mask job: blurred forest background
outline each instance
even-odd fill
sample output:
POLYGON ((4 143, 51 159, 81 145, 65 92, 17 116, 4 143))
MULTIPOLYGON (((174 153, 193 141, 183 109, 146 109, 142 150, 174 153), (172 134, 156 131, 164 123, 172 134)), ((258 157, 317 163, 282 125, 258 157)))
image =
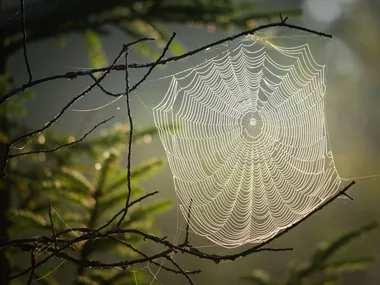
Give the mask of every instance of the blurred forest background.
MULTIPOLYGON (((111 14, 97 17, 82 18, 81 13, 89 7, 74 1, 66 1, 65 8, 58 15, 72 14, 75 20, 73 25, 45 25, 59 20, 56 14, 46 15, 46 22, 38 23, 28 18, 29 5, 47 9, 62 1, 25 1, 27 20, 31 26, 28 53, 34 78, 107 65, 116 55, 123 44, 141 37, 152 36, 159 39, 158 44, 161 49, 173 31, 178 34, 170 52, 176 54, 193 49, 250 27, 278 19, 278 13, 288 16, 290 22, 334 35, 328 66, 326 106, 327 120, 332 148, 338 170, 342 177, 360 177, 380 173, 379 132, 380 117, 378 110, 380 83, 380 55, 377 50, 380 43, 380 0, 316 0, 290 1, 257 1, 239 9, 240 1, 215 1, 221 5, 213 5, 206 1, 184 1, 183 10, 172 1, 146 1, 158 6, 145 16, 144 1, 133 1, 134 13, 122 9, 111 14), (116 19, 126 17, 134 18, 136 14, 145 19, 133 19, 130 27, 116 19), (165 4, 172 7, 165 10, 165 4), (33 33, 33 24, 37 32, 33 33)), ((309 259, 321 242, 334 240, 341 235, 371 222, 380 220, 379 191, 380 178, 359 179, 349 193, 355 200, 339 199, 322 211, 275 242, 274 246, 293 247, 294 251, 288 252, 255 254, 232 263, 213 264, 184 256, 177 257, 185 269, 202 269, 203 273, 194 277, 195 284, 249 284, 240 277, 258 269, 264 270, 275 279, 286 275, 288 264, 298 264, 309 259)), ((55 142, 66 142, 79 137, 99 122, 113 115, 115 119, 100 127, 82 147, 78 146, 75 151, 64 150, 55 156, 34 156, 31 163, 54 163, 63 167, 59 175, 87 187, 90 193, 99 186, 103 176, 109 179, 106 189, 115 189, 114 200, 126 194, 111 182, 123 179, 122 153, 128 140, 119 134, 128 131, 125 126, 128 120, 124 103, 120 101, 96 112, 70 112, 45 136, 38 138, 27 147, 41 148, 55 142), (87 178, 78 178, 78 171, 87 173, 87 178)), ((133 158, 135 181, 141 192, 161 191, 149 209, 136 214, 137 226, 173 237, 179 229, 175 195, 170 171, 165 164, 165 154, 159 141, 150 127, 153 123, 136 98, 132 98, 133 113, 137 130, 133 158), (141 180, 148 174, 154 174, 148 179, 141 180)), ((74 80, 55 81, 32 88, 35 98, 26 102, 26 115, 15 120, 20 125, 26 122, 30 128, 40 127, 55 115, 67 101, 92 82, 90 78, 79 78, 74 80)), ((372 256, 375 261, 365 270, 347 274, 342 284, 378 284, 380 263, 380 231, 374 231, 353 243, 338 253, 338 257, 372 256)), ((21 48, 19 1, 2 0, 2 11, 14 11, 9 21, 13 23, 7 32, 15 34, 8 41, 8 50, 11 54, 7 68, 15 86, 20 86, 28 80, 21 48)), ((133 48, 130 55, 130 62, 146 62, 160 54, 155 44, 150 43, 133 48)), ((74 106, 79 109, 100 106, 111 101, 96 89, 87 99, 74 106)), ((105 80, 104 86, 114 92, 121 92, 125 89, 124 72, 115 72, 105 80)), ((137 271, 137 281, 129 275, 128 284, 150 284, 157 269, 151 266, 137 271)), ((162 284, 180 284, 184 277, 160 271, 157 277, 162 284)), ((70 196, 67 201, 77 200, 83 216, 89 211, 90 222, 96 223, 90 208, 82 198, 70 196)), ((42 227, 44 222, 26 212, 13 212, 14 222, 27 218, 42 227)), ((207 244, 209 252, 228 253, 234 251, 210 246, 209 242, 194 237, 195 244, 207 244)), ((140 70, 133 70, 130 80, 135 82, 144 72, 140 70)), ((33 201, 35 192, 28 193, 29 197, 17 197, 15 201, 33 201)), ((79 218, 66 216, 63 220, 74 223, 79 218)), ((39 176, 47 174, 38 173, 32 183, 42 183, 39 176)), ((61 268, 64 274, 74 269, 65 265, 61 268)), ((19 187, 27 187, 19 175, 19 187)), ((49 198, 55 204, 58 198, 51 194, 49 198)), ((46 188, 51 188, 52 181, 46 180, 46 188)), ((102 8, 100 4, 91 6, 94 10, 102 8)), ((33 209, 33 205, 26 203, 23 207, 33 209)), ((40 204, 46 206, 47 200, 41 199, 40 204)), ((6 131, 2 120, 1 131, 6 131)), ((110 199, 102 202, 107 207, 110 199)), ((154 247, 145 249, 153 253, 154 247)))

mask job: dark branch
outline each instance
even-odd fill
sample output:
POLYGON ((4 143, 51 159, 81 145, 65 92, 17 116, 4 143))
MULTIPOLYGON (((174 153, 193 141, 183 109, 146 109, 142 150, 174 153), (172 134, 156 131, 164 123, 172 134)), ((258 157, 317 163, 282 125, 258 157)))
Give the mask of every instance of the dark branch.
POLYGON ((34 252, 36 248, 36 246, 30 251, 30 255, 31 267, 34 268, 30 271, 30 275, 29 278, 27 282, 27 285, 31 285, 32 283, 35 272, 36 257, 34 253, 34 252))
MULTIPOLYGON (((108 237, 127 247, 136 253, 146 258, 148 258, 148 255, 147 255, 130 244, 129 244, 126 242, 117 238, 110 236, 108 237)), ((167 271, 170 272, 178 274, 182 274, 182 272, 181 271, 177 271, 171 268, 165 266, 153 260, 153 261, 150 262, 152 263, 158 267, 162 268, 167 271)), ((200 270, 195 270, 187 273, 188 274, 197 274, 201 272, 200 270)))
MULTIPOLYGON (((128 212, 128 207, 131 195, 131 156, 132 152, 133 130, 133 121, 131 113, 130 104, 130 91, 135 89, 144 81, 145 81, 152 71, 157 65, 165 55, 168 50, 171 43, 175 36, 175 32, 173 34, 163 50, 160 56, 156 61, 149 69, 140 81, 135 84, 131 89, 129 87, 128 68, 126 68, 126 75, 125 79, 126 85, 126 96, 127 110, 129 121, 130 128, 129 133, 128 153, 127 162, 127 180, 128 192, 125 206, 125 210, 122 215, 118 222, 116 227, 120 227, 128 212)), ((125 66, 128 66, 128 46, 126 46, 125 62, 125 66)))
POLYGON ((189 231, 191 215, 191 209, 193 201, 193 199, 191 199, 190 204, 188 210, 187 223, 186 228, 185 239, 182 245, 185 246, 190 246, 189 237, 189 231))
MULTIPOLYGON (((96 230, 97 232, 102 230, 110 225, 113 221, 117 219, 117 217, 124 213, 126 208, 125 207, 122 209, 117 213, 108 221, 102 226, 96 230)), ((159 193, 158 191, 153 191, 155 192, 149 193, 137 199, 129 204, 128 208, 132 207, 135 204, 139 203, 145 199, 159 193)))
POLYGON ((24 59, 26 66, 29 78, 28 83, 29 84, 33 81, 30 65, 28 60, 27 49, 26 29, 25 11, 25 7, 24 0, 20 0, 20 4, 22 20, 22 24, 23 42, 23 51, 24 59))
MULTIPOLYGON (((212 47, 225 43, 250 34, 254 34, 259 31, 275 27, 286 27, 292 29, 298 30, 317 35, 324 37, 332 38, 332 35, 295 25, 288 24, 281 21, 264 25, 242 32, 230 37, 224 38, 204 46, 183 54, 179 56, 170 57, 166 59, 161 60, 157 63, 137 64, 129 64, 128 68, 148 68, 154 65, 164 65, 169 62, 176 61, 188 57, 212 47)), ((116 71, 124 71, 127 67, 122 65, 115 65, 109 67, 93 69, 84 71, 68 72, 64 74, 52 76, 33 81, 29 83, 24 85, 23 87, 17 88, 0 98, 0 105, 14 95, 22 91, 26 88, 30 87, 46 82, 53 80, 62 79, 73 79, 80 76, 86 76, 90 74, 106 71, 109 68, 116 71)))
MULTIPOLYGON (((133 122, 130 105, 129 86, 129 77, 128 68, 126 68, 125 73, 125 84, 126 82, 125 92, 127 109, 127 113, 129 121, 129 139, 128 143, 127 166, 127 183, 128 191, 126 200, 125 205, 125 210, 124 210, 122 215, 116 226, 117 228, 120 227, 126 216, 128 211, 128 207, 131 195, 132 190, 131 183, 131 158, 132 152, 133 130, 133 122)), ((125 46, 125 65, 128 66, 128 46, 125 46)))
MULTIPOLYGON (((176 35, 174 32, 162 52, 161 55, 155 63, 149 67, 149 69, 140 81, 135 84, 130 90, 129 88, 129 92, 131 92, 137 89, 148 77, 156 66, 160 63, 167 52, 173 40, 176 35)), ((124 66, 128 66, 127 64, 124 66)))
POLYGON ((53 236, 55 248, 56 251, 58 248, 57 237, 55 227, 53 222, 52 213, 52 204, 50 200, 49 202, 49 212, 48 212, 50 223, 51 228, 53 236))
POLYGON ((191 278, 190 279, 189 273, 185 272, 178 263, 175 262, 171 257, 167 256, 164 257, 175 266, 181 273, 189 282, 192 285, 194 285, 194 283, 191 278))
POLYGON ((77 144, 81 142, 96 129, 100 126, 106 123, 114 118, 116 116, 113 116, 109 118, 105 120, 104 120, 97 124, 93 126, 94 127, 87 132, 79 139, 75 141, 61 145, 53 149, 49 150, 39 150, 20 153, 19 153, 12 155, 8 155, 8 159, 26 155, 44 153, 52 153, 57 151, 62 148, 70 146, 77 144))
POLYGON ((89 75, 94 81, 101 90, 102 91, 106 94, 113 97, 120 97, 124 95, 126 93, 122 92, 124 93, 113 93, 108 91, 99 83, 98 83, 96 78, 93 74, 89 74, 89 75))

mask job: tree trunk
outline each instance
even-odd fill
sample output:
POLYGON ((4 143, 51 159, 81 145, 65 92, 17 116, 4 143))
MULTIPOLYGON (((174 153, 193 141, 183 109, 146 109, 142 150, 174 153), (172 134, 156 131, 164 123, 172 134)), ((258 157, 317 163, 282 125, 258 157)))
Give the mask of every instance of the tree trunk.
MULTIPOLYGON (((0 196, 0 238, 4 239, 8 239, 8 229, 10 224, 7 218, 7 213, 11 203, 10 193, 7 181, 5 178, 0 176, 0 196)), ((10 265, 7 258, 5 250, 0 250, 0 284, 5 285, 9 284, 8 280, 10 275, 10 265)), ((4 50, 4 34, 0 32, 0 75, 4 75, 6 72, 6 63, 7 59, 4 50)), ((6 144, 0 142, 0 172, 2 175, 5 171, 6 161, 6 156, 8 149, 6 144)), ((8 132, 8 124, 5 116, 0 118, 0 130, 7 134, 8 132)), ((2 1, 0 0, 0 12, 2 9, 2 1)))

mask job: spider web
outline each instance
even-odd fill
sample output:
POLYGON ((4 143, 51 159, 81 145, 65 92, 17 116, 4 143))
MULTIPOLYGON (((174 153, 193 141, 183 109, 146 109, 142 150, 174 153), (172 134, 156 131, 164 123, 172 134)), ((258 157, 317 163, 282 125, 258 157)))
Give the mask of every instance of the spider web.
POLYGON ((308 214, 338 190, 342 181, 337 172, 328 140, 325 118, 324 97, 326 92, 325 77, 326 66, 317 63, 308 43, 284 47, 268 40, 249 37, 220 54, 194 67, 170 76, 171 81, 163 100, 153 108, 153 117, 168 159, 182 213, 186 217, 191 204, 190 226, 194 232, 224 247, 234 247, 248 243, 259 243, 269 239, 281 230, 288 227, 308 214))

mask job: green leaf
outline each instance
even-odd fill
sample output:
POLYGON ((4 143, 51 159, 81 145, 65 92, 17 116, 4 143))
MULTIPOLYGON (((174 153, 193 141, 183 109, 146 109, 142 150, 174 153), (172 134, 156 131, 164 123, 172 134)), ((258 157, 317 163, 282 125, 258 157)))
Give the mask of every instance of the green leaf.
MULTIPOLYGON (((155 40, 159 41, 158 42, 158 46, 161 48, 164 48, 169 40, 171 36, 167 33, 165 29, 160 27, 159 23, 149 22, 150 26, 155 29, 155 31, 159 34, 159 38, 155 40)), ((173 40, 169 46, 169 50, 175 55, 180 55, 186 52, 185 48, 182 44, 175 40, 173 40)))
POLYGON ((90 277, 101 284, 123 285, 128 284, 135 284, 135 277, 137 281, 138 279, 138 284, 143 284, 144 280, 144 275, 141 270, 139 270, 135 272, 131 270, 127 269, 124 270, 116 268, 112 268, 112 269, 105 270, 101 269, 96 269, 92 271, 90 277))
POLYGON ((41 215, 36 214, 31 211, 13 208, 11 208, 8 213, 8 217, 13 221, 14 221, 15 225, 20 225, 20 223, 25 224, 33 225, 35 227, 39 227, 46 228, 48 224, 46 218, 41 215))
POLYGON ((124 227, 129 227, 136 228, 138 222, 147 219, 156 215, 166 210, 171 207, 172 203, 173 202, 168 200, 164 200, 162 201, 158 201, 153 204, 148 206, 142 205, 140 205, 140 208, 134 208, 134 209, 127 219, 124 225, 124 227))
MULTIPOLYGON (((125 187, 120 187, 110 193, 105 193, 103 197, 100 197, 98 201, 100 209, 101 214, 105 215, 109 214, 106 211, 112 210, 121 205, 125 205, 125 201, 128 193, 128 189, 125 184, 125 187)), ((143 193, 142 189, 137 187, 133 187, 132 192, 133 196, 135 196, 139 195, 143 193)))
POLYGON ((9 138, 8 138, 7 134, 3 133, 5 132, 0 131, 0 144, 7 144, 9 142, 9 138))
POLYGON ((364 234, 369 232, 377 228, 377 224, 376 223, 372 223, 370 224, 365 226, 347 233, 343 235, 334 241, 322 247, 318 250, 315 253, 312 258, 313 263, 317 265, 324 261, 328 258, 334 253, 341 248, 346 245, 350 242, 358 238, 364 234))
POLYGON ((269 274, 265 271, 261 270, 256 270, 251 274, 247 275, 244 275, 240 278, 243 280, 248 281, 254 284, 265 285, 272 285, 269 274))
MULTIPOLYGON (((27 91, 23 91, 18 94, 11 99, 4 103, 0 105, 0 115, 4 115, 7 119, 12 119, 18 116, 19 118, 27 114, 25 106, 26 102, 34 98, 35 94, 32 91, 28 90, 27 91)), ((0 97, 4 96, 12 90, 13 82, 9 76, 5 75, 0 75, 0 97)))
POLYGON ((312 284, 314 285, 337 285, 341 283, 341 278, 338 276, 329 276, 331 277, 327 277, 323 278, 315 283, 312 284))
POLYGON ((108 61, 105 54, 101 41, 97 33, 91 29, 87 29, 84 33, 83 35, 85 40, 88 52, 90 66, 93 68, 100 68, 108 65, 108 61))
POLYGON ((115 151, 108 153, 108 154, 102 164, 97 176, 96 181, 97 179, 96 184, 95 188, 96 188, 95 192, 95 196, 98 197, 104 193, 106 192, 104 188, 109 177, 112 172, 112 166, 120 166, 115 163, 115 161, 121 156, 116 152, 115 151))
MULTIPOLYGON (((78 186, 82 186, 85 191, 81 191, 84 193, 88 193, 89 194, 94 192, 94 187, 92 183, 80 172, 74 169, 67 167, 63 167, 62 166, 61 171, 66 177, 70 179, 68 183, 77 184, 78 186)), ((73 188, 75 187, 71 187, 69 188, 73 188)))
MULTIPOLYGON (((157 38, 157 34, 148 24, 141 20, 135 20, 133 21, 122 21, 118 27, 125 33, 127 34, 130 39, 130 41, 134 41, 146 37, 150 37, 155 39, 157 38)), ((154 59, 159 58, 160 54, 156 46, 146 41, 139 43, 139 52, 145 56, 150 59, 154 59)))
POLYGON ((341 274, 347 271, 354 271, 363 270, 367 268, 370 264, 374 262, 374 259, 370 257, 361 257, 363 258, 358 258, 354 259, 344 260, 336 262, 329 263, 324 265, 322 269, 325 273, 329 274, 333 273, 337 274, 341 274))
MULTIPOLYGON (((63 208, 64 207, 55 207, 53 212, 52 213, 54 223, 57 228, 61 227, 62 229, 66 229, 68 224, 70 227, 83 226, 87 223, 85 222, 89 219, 89 215, 87 212, 86 214, 82 213, 74 212, 70 210, 67 209, 67 207, 63 208), (60 217, 55 218, 58 214, 59 216, 60 217), (57 213, 54 212, 56 211, 57 213)), ((44 208, 47 209, 48 205, 44 208)))
POLYGON ((44 190, 44 192, 51 200, 59 202, 68 201, 70 206, 74 204, 75 205, 82 207, 80 208, 90 209, 95 205, 95 201, 93 197, 91 196, 86 195, 82 193, 76 193, 64 188, 52 187, 47 186, 44 190))
POLYGON ((306 264, 300 267, 296 270, 295 274, 300 280, 308 276, 313 273, 322 269, 324 265, 328 258, 329 258, 341 248, 346 245, 350 242, 358 238, 364 234, 369 232, 377 228, 377 223, 372 223, 355 230, 354 230, 343 235, 338 238, 334 241, 321 247, 315 252, 310 261, 306 264))
POLYGON ((76 282, 77 284, 86 285, 100 285, 101 283, 95 281, 89 277, 84 275, 79 275, 78 277, 77 275, 76 282))
MULTIPOLYGON (((138 167, 131 170, 131 182, 134 183, 138 182, 150 175, 154 173, 163 166, 165 161, 162 159, 156 158, 148 161, 138 167)), ((105 192, 107 193, 111 193, 116 189, 122 186, 126 186, 127 184, 127 175, 122 175, 124 176, 115 182, 116 183, 111 184, 105 192)))

